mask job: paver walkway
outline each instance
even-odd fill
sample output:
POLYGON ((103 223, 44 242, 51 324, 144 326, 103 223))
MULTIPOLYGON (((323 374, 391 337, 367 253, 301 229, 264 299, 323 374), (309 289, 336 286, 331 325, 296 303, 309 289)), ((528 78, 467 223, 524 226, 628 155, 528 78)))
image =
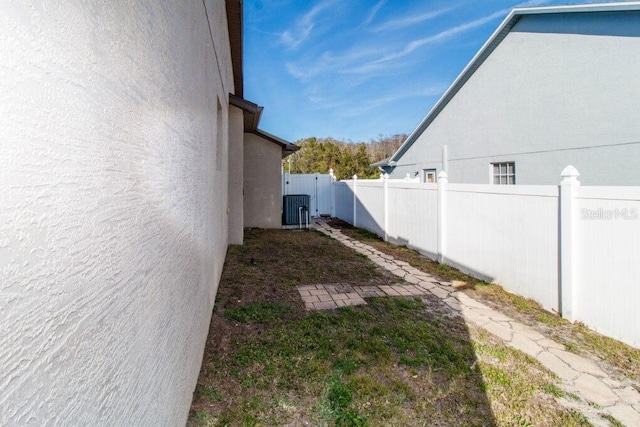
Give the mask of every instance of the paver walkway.
POLYGON ((536 359, 561 379, 565 390, 577 395, 590 404, 564 399, 563 403, 579 410, 595 425, 610 425, 598 413, 606 412, 627 426, 640 426, 640 393, 629 381, 614 379, 602 370, 594 361, 567 351, 563 345, 544 336, 530 327, 515 320, 458 291, 449 283, 438 281, 430 275, 354 239, 350 238, 323 222, 316 222, 314 228, 334 238, 343 244, 366 256, 380 267, 385 269, 407 282, 389 286, 351 286, 347 284, 324 284, 300 286, 298 290, 308 310, 330 309, 350 305, 366 304, 364 298, 376 296, 423 296, 429 294, 435 295, 469 323, 482 328, 502 339, 509 345, 536 359))

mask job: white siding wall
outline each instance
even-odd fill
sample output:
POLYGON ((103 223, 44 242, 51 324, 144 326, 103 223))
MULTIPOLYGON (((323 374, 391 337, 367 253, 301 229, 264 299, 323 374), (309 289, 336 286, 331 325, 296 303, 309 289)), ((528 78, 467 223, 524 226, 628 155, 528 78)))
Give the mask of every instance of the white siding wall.
POLYGON ((0 129, 0 276, 0 425, 184 425, 201 362, 214 299, 227 245, 227 94, 233 91, 224 1, 206 0, 215 46, 211 39, 203 2, 125 2, 27 1, 4 4, 0 16, 0 129))
POLYGON ((490 184, 490 162, 515 161, 517 184, 556 184, 557 172, 569 163, 581 171, 583 185, 640 185, 636 162, 640 155, 640 130, 636 118, 639 107, 640 78, 640 11, 612 14, 593 13, 565 15, 524 16, 399 161, 391 177, 398 178, 426 168, 442 169, 441 160, 442 145, 449 145, 449 182, 490 184))

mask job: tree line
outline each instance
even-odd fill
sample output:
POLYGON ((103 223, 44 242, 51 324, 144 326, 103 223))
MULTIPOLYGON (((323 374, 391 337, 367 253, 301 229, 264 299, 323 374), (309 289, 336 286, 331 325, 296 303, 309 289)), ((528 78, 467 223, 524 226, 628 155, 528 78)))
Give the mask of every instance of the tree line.
POLYGON ((364 179, 374 179, 380 176, 379 168, 371 167, 371 164, 389 157, 399 148, 406 138, 406 133, 389 136, 379 136, 376 140, 371 140, 367 143, 363 142, 354 143, 350 141, 339 140, 332 138, 304 138, 293 143, 301 148, 295 153, 284 159, 284 170, 293 173, 301 174, 316 173, 327 173, 332 168, 337 179, 349 179, 354 175, 364 179))

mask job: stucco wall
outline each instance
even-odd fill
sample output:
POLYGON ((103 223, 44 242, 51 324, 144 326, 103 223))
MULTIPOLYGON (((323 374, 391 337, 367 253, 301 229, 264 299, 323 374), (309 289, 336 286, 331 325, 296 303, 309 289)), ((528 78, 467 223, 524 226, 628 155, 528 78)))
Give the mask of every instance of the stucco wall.
POLYGON ((570 163, 580 171, 583 185, 640 185, 636 162, 640 155, 640 128, 636 119, 640 103, 640 78, 640 12, 626 12, 611 14, 596 13, 586 14, 525 16, 521 20, 401 159, 393 174, 396 178, 427 168, 441 169, 441 146, 448 145, 450 182, 490 183, 490 162, 515 161, 517 184, 557 184, 563 168, 570 163))
POLYGON ((281 210, 282 206, 282 173, 281 168, 282 148, 278 145, 253 134, 246 133, 244 143, 244 227, 281 228, 282 222, 281 210))
POLYGON ((224 1, 205 1, 215 43, 214 49, 203 3, 160 0, 151 2, 20 1, 2 5, 0 25, 0 229, 0 425, 131 425, 184 425, 199 370, 217 286, 227 245, 227 94, 233 91, 224 1))
POLYGON ((230 105, 229 118, 229 214, 229 244, 243 244, 244 227, 243 223, 244 217, 243 194, 244 152, 243 111, 236 107, 230 105))

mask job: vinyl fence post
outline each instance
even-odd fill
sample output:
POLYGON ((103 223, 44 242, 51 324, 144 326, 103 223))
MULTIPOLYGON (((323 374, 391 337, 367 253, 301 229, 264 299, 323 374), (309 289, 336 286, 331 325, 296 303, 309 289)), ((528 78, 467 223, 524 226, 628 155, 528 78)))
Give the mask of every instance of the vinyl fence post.
POLYGON ((448 182, 447 172, 442 171, 438 174, 437 181, 437 240, 438 262, 443 263, 445 262, 446 240, 445 242, 446 230, 446 189, 448 182))
POLYGON ((331 167, 331 169, 329 169, 330 181, 331 182, 330 187, 330 213, 331 217, 335 217, 336 213, 335 204, 335 184, 336 180, 335 178, 334 171, 331 167))
POLYGON ((283 195, 288 195, 288 186, 290 173, 288 172, 284 172, 283 177, 283 195))
POLYGON ((318 193, 318 185, 320 174, 316 172, 315 174, 314 187, 314 195, 311 199, 310 205, 311 205, 309 210, 313 213, 309 214, 313 217, 317 217, 319 216, 318 211, 318 200, 319 202, 318 193), (312 205, 314 209, 312 211, 311 207, 312 205))
POLYGON ((356 174, 354 174, 353 177, 353 226, 357 228, 357 182, 358 178, 356 174))
POLYGON ((559 255, 559 311, 562 317, 572 322, 575 320, 574 301, 574 297, 575 285, 577 281, 576 275, 577 271, 576 266, 577 261, 574 252, 574 248, 576 248, 577 228, 577 212, 575 199, 581 183, 577 179, 580 174, 573 166, 569 165, 562 171, 561 175, 563 179, 560 184, 560 195, 559 199, 560 207, 559 230, 560 234, 559 255))
POLYGON ((388 241, 388 231, 389 223, 388 219, 389 215, 389 211, 388 188, 388 182, 389 176, 386 172, 382 175, 383 185, 383 192, 384 214, 384 241, 388 241))

